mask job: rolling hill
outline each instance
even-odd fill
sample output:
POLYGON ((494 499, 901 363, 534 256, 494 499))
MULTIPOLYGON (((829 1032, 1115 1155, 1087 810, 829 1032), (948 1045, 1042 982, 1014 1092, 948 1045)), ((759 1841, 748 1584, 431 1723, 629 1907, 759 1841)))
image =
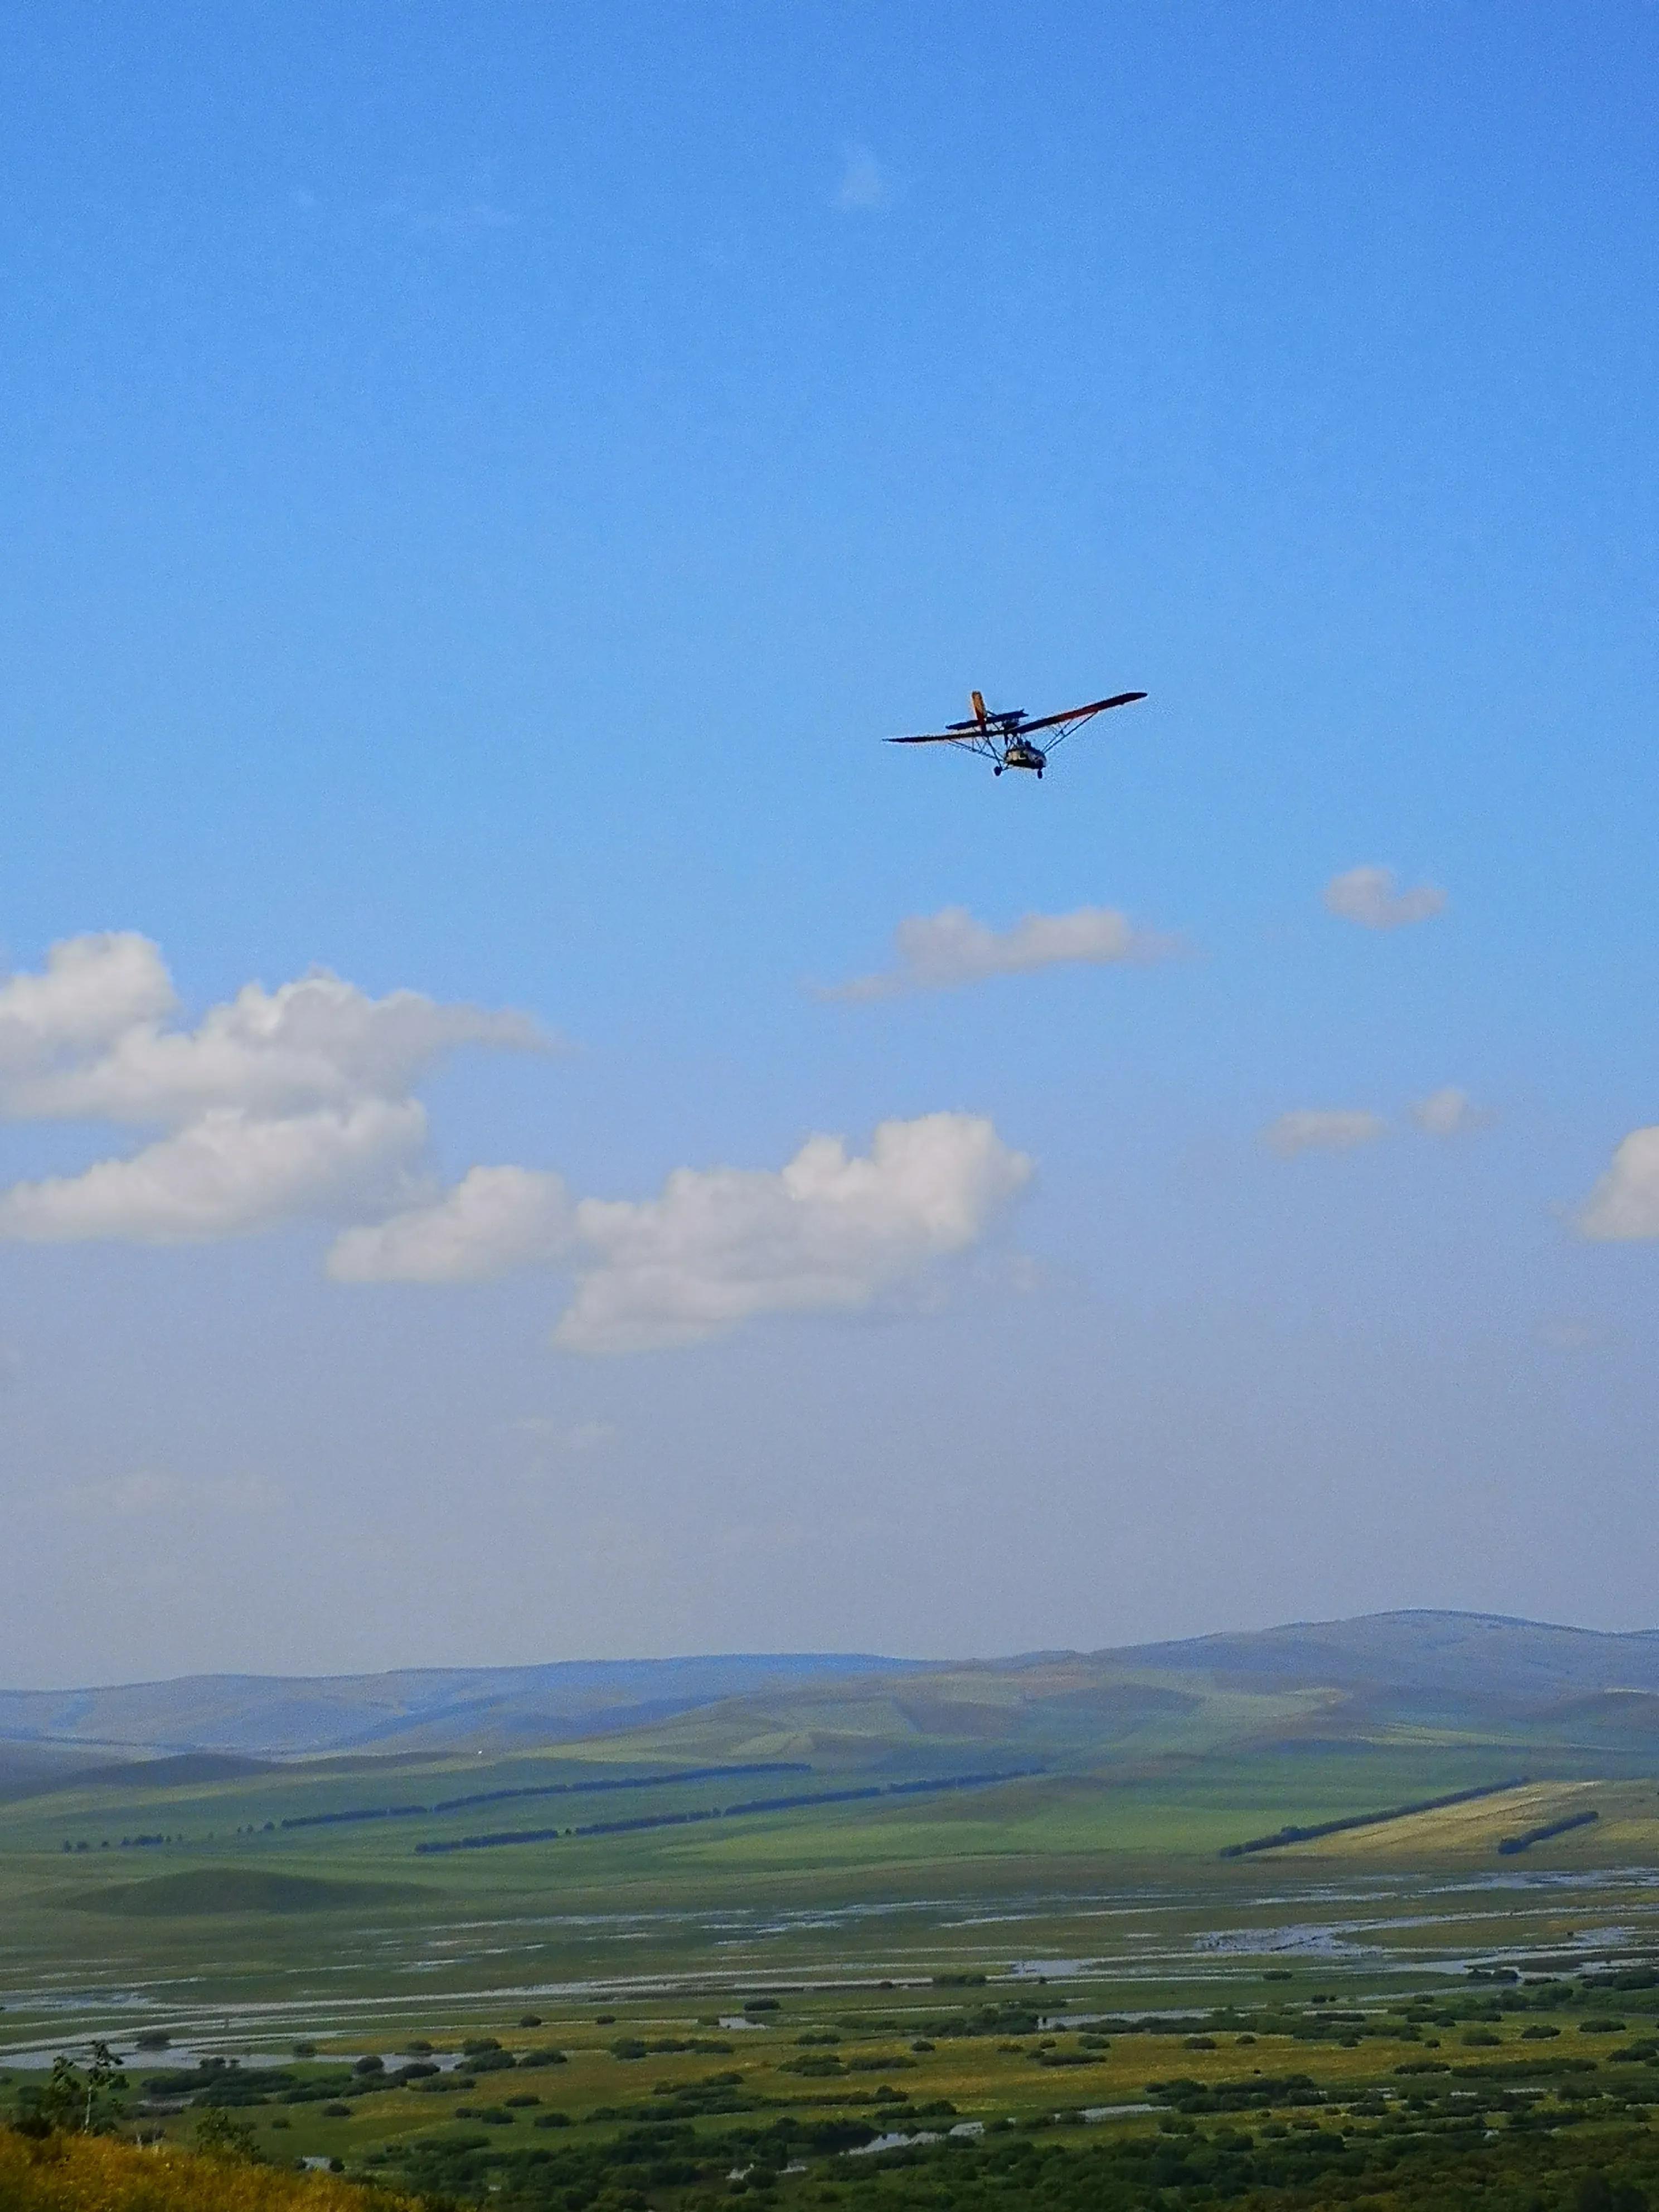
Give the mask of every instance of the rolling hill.
POLYGON ((428 1752, 462 1745, 503 1747, 565 1741, 647 1723, 763 1687, 907 1671, 919 1663, 866 1655, 714 1656, 658 1661, 572 1662, 518 1668, 403 1670, 368 1675, 304 1677, 206 1674, 161 1682, 64 1691, 0 1692, 0 1744, 167 1753, 204 1752, 285 1758, 347 1752, 428 1752))
POLYGON ((1480 1614, 1416 1610, 1156 1644, 956 1664, 851 1655, 747 1655, 308 1678, 221 1675, 105 1688, 0 1693, 0 1772, 31 1795, 93 1756, 427 1757, 480 1748, 501 1753, 606 1736, 668 1759, 798 1759, 849 1765, 978 1747, 1051 1763, 1252 1748, 1290 1752, 1459 1732, 1515 1747, 1577 1747, 1619 1760, 1659 1756, 1659 1631, 1615 1634, 1480 1614))

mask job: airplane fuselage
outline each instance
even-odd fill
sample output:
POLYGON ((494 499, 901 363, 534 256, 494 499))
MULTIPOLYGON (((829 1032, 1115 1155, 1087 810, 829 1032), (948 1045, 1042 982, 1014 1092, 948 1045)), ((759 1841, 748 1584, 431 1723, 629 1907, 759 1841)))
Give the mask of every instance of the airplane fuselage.
POLYGON ((1000 775, 1006 769, 1030 769, 1041 777, 1046 764, 1046 753, 1029 741, 1016 737, 1011 738, 1005 745, 1000 763, 996 766, 996 773, 1000 775))

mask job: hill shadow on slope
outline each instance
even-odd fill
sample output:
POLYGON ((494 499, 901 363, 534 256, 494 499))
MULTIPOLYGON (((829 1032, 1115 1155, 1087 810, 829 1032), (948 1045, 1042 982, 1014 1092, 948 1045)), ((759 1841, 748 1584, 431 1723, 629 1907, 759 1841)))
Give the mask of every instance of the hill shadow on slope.
POLYGON ((432 1893, 418 1884, 327 1879, 243 1869, 208 1867, 185 1869, 134 1882, 108 1885, 70 1894, 60 1900, 68 1909, 129 1917, 189 1917, 256 1914, 300 1914, 356 1911, 422 1903, 432 1893))

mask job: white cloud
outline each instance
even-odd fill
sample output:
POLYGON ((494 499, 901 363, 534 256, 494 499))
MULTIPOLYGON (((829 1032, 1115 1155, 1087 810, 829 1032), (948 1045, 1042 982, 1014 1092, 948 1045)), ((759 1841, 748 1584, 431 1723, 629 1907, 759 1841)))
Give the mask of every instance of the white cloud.
POLYGON ((438 1002, 406 989, 376 1000, 323 970, 269 992, 257 983, 246 986, 232 1001, 210 1008, 194 1031, 165 1028, 161 1017, 173 1004, 159 952, 143 939, 73 939, 52 956, 91 945, 94 957, 69 963, 78 986, 71 1006, 42 1003, 33 1023, 21 1014, 7 1023, 7 1000, 54 979, 23 976, 0 988, 0 1034, 8 1050, 0 1065, 0 1114, 9 1119, 101 1120, 139 1125, 181 1125, 216 1107, 271 1117, 403 1096, 448 1052, 467 1043, 519 1049, 546 1045, 547 1036, 527 1017, 438 1002), (134 945, 143 946, 156 972, 132 978, 149 991, 151 1005, 109 1013, 88 1032, 92 1000, 114 1001, 122 976, 136 969, 134 945), (100 994, 98 970, 115 969, 116 982, 100 994), (168 996, 156 1005, 158 977, 168 996))
POLYGON ((114 1239, 148 1243, 206 1241, 273 1227, 287 1218, 393 1196, 402 1173, 425 1145, 427 1117, 418 1102, 371 1099, 306 1115, 263 1118, 229 1108, 214 1108, 183 1129, 129 1158, 100 1162, 76 1176, 15 1185, 0 1195, 0 1236, 39 1242, 114 1239))
POLYGON ((1328 912, 1371 929, 1388 930, 1425 921, 1440 914, 1447 908, 1447 894, 1439 887, 1425 884, 1396 890, 1395 871, 1383 866, 1363 865, 1334 877, 1324 888, 1323 902, 1328 912))
POLYGON ((836 204, 845 211, 873 213, 887 204, 890 193, 886 176, 872 152, 862 144, 847 146, 842 175, 836 196, 836 204))
POLYGON ((1008 930, 998 932, 975 919, 965 907, 951 907, 933 915, 907 917, 895 930, 896 960, 892 969, 826 988, 818 996, 862 1002, 919 990, 944 989, 994 977, 1067 963, 1118 964, 1151 962, 1171 957, 1182 949, 1176 940, 1135 928, 1120 910, 1086 906, 1060 915, 1027 915, 1008 930))
POLYGON ((879 1125, 867 1156, 850 1158, 841 1139, 814 1136, 781 1170, 676 1170, 655 1200, 569 1201, 559 1177, 511 1169, 477 1170, 437 1202, 342 1235, 330 1257, 330 1273, 344 1280, 473 1281, 518 1266, 571 1259, 578 1270, 576 1293, 555 1331, 558 1345, 585 1352, 625 1351, 701 1340, 763 1313, 858 1308, 979 1240, 996 1211, 1030 1178, 1030 1162, 1005 1146, 987 1119, 945 1113, 879 1125))
POLYGON ((1455 1086, 1444 1086, 1410 1107, 1411 1118, 1425 1133, 1448 1139, 1489 1125, 1492 1118, 1490 1113, 1475 1106, 1467 1092, 1455 1086))
POLYGON ((530 1019, 397 991, 378 1001, 322 970, 270 992, 252 983, 190 1030, 167 1025, 178 1002, 158 949, 131 933, 82 937, 53 947, 43 974, 16 975, 0 987, 0 1118, 118 1123, 161 1133, 135 1154, 101 1160, 79 1175, 15 1185, 0 1194, 0 1236, 48 1242, 95 1237, 167 1243, 235 1235, 316 1212, 375 1210, 396 1201, 426 1143, 426 1110, 410 1094, 416 1084, 459 1045, 534 1049, 550 1042, 530 1019))
MULTIPOLYGON (((326 1263, 337 1281, 473 1282, 533 1265, 568 1265, 577 1282, 556 1340, 575 1351, 607 1352, 696 1340, 763 1313, 855 1308, 927 1273, 932 1262, 971 1246, 1030 1173, 1030 1162, 1005 1146, 988 1121, 951 1112, 880 1125, 866 1157, 850 1157, 840 1139, 813 1137, 781 1170, 678 1170, 650 1200, 574 1200, 558 1174, 514 1166, 477 1167, 435 1197, 423 1164, 428 1123, 413 1086, 458 1046, 538 1048, 550 1041, 529 1018, 397 992, 378 1000, 321 971, 271 991, 252 983, 190 1029, 178 1025, 173 988, 156 947, 132 934, 77 939, 54 948, 42 973, 0 982, 0 1118, 116 1122, 150 1133, 137 1148, 72 1174, 0 1188, 0 1237, 40 1242, 102 1238, 157 1243, 224 1238, 316 1215, 343 1221, 326 1263)), ((998 963, 1106 956, 1072 916, 1041 923, 1035 947, 1018 930, 991 944, 998 963), (1072 931, 1058 954, 1042 931, 1072 931)), ((986 957, 975 938, 957 965, 986 957)))
POLYGON ((1286 1159, 1310 1151, 1350 1151, 1377 1140, 1387 1133, 1388 1124, 1382 1116, 1365 1109, 1297 1109, 1281 1115, 1261 1132, 1261 1141, 1278 1156, 1286 1159))
POLYGON ((404 1210, 380 1224, 349 1229, 336 1242, 326 1261, 329 1275, 341 1281, 399 1280, 429 1283, 485 1280, 526 1265, 554 1261, 569 1250, 573 1235, 572 1208, 563 1178, 554 1173, 508 1167, 474 1168, 436 1203, 404 1210))
POLYGON ((1618 1146, 1608 1170, 1597 1182, 1577 1216, 1576 1224, 1581 1235, 1593 1241, 1632 1241, 1659 1237, 1659 1127, 1645 1127, 1632 1132, 1618 1146))
POLYGON ((41 975, 16 974, 0 985, 0 1110, 12 1079, 66 1057, 97 1052, 139 1024, 157 1022, 175 1006, 173 988, 156 946, 137 934, 112 933, 85 935, 52 945, 41 975))
POLYGON ((599 1261, 580 1276, 575 1296, 554 1332, 557 1345, 584 1352, 610 1352, 698 1341, 763 1313, 860 1308, 940 1258, 975 1243, 998 1210, 1029 1180, 1032 1163, 1002 1143, 988 1119, 942 1112, 878 1127, 868 1156, 849 1158, 841 1139, 814 1136, 780 1172, 678 1170, 655 1200, 634 1203, 585 1200, 576 1208, 577 1235, 599 1261))

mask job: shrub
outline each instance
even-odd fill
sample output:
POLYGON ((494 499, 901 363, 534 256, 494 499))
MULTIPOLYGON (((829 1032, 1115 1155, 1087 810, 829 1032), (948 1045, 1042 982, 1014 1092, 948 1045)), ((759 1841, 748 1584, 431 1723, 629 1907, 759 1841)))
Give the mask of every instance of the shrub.
POLYGON ((193 2127, 193 2148, 204 2155, 224 2160, 252 2164, 260 2162, 252 2124, 235 2118, 222 2107, 209 2107, 199 2112, 193 2127))

